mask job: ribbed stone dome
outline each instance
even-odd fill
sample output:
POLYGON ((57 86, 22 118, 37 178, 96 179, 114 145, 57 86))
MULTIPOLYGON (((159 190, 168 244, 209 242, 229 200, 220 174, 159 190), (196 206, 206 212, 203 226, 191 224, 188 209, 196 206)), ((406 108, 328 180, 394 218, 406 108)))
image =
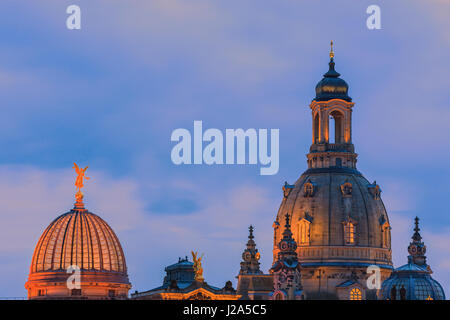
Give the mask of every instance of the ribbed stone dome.
POLYGON ((84 209, 74 209, 56 218, 44 231, 37 244, 34 253, 31 265, 30 272, 35 272, 66 269, 72 265, 76 265, 85 270, 112 271, 126 274, 126 264, 124 254, 118 239, 114 232, 106 222, 98 216, 84 209))
POLYGON ((28 280, 25 286, 28 292, 29 299, 105 299, 126 298, 131 285, 128 278, 125 257, 119 240, 109 225, 101 218, 85 209, 82 201, 77 201, 73 209, 57 218, 45 229, 36 246, 33 255, 28 280), (76 268, 80 270, 80 288, 74 290, 67 283, 76 268))

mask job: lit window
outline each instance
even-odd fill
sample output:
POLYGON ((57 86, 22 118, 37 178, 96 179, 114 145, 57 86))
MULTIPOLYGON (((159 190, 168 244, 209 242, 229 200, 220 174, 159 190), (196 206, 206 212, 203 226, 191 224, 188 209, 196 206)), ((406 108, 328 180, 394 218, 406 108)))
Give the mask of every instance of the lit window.
POLYGON ((344 230, 345 244, 350 245, 354 244, 355 242, 355 225, 351 222, 345 222, 344 225, 344 230))
POLYGON ((283 297, 283 295, 281 293, 277 293, 275 296, 275 300, 284 300, 283 297))
POLYGON ((310 222, 305 219, 303 219, 299 222, 299 226, 298 243, 299 245, 303 245, 303 246, 311 244, 310 243, 310 222))
POLYGON ((353 288, 352 290, 351 288, 350 295, 350 300, 362 300, 362 294, 361 290, 357 288, 353 288))
POLYGON ((389 248, 390 246, 390 227, 388 223, 385 223, 382 227, 382 244, 383 248, 389 248))

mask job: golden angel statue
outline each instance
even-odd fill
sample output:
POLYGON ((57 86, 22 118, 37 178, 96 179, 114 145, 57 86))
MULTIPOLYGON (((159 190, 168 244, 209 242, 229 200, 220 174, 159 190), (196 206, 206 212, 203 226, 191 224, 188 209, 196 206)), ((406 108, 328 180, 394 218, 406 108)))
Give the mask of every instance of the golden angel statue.
POLYGON ((198 252, 195 252, 191 251, 192 257, 193 257, 194 265, 193 267, 195 272, 195 276, 194 279, 198 281, 202 281, 204 280, 203 275, 203 269, 201 263, 201 259, 202 261, 203 253, 199 258, 198 256, 198 252))
POLYGON ((73 169, 74 168, 77 174, 77 177, 75 183, 76 188, 77 186, 77 190, 76 197, 77 201, 81 201, 83 197, 81 190, 84 186, 83 183, 83 179, 90 179, 89 177, 85 176, 85 171, 87 170, 88 166, 87 166, 83 169, 79 168, 77 164, 75 162, 74 165, 73 169))

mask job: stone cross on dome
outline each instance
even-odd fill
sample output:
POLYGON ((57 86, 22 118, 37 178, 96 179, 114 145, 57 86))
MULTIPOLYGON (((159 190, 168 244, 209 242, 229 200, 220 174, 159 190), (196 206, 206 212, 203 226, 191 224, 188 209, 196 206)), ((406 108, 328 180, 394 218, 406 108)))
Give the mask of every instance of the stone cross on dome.
POLYGON ((253 232, 254 228, 251 224, 249 227, 249 236, 248 238, 252 240, 253 238, 254 240, 253 232))
POLYGON ((285 229, 283 233, 283 238, 286 239, 291 239, 292 237, 292 233, 290 228, 289 213, 286 213, 285 216, 285 221, 286 221, 285 225, 285 229))

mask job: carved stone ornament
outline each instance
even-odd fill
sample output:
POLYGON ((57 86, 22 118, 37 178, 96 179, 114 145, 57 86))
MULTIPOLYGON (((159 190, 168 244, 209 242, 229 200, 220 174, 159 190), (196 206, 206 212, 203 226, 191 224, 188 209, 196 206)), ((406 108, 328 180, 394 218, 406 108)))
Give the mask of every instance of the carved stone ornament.
POLYGON ((381 189, 378 184, 377 184, 375 180, 373 183, 368 185, 368 188, 369 192, 375 200, 379 200, 380 199, 381 189))
POLYGON ((294 189, 295 185, 291 185, 286 182, 285 183, 283 187, 282 187, 284 198, 282 199, 286 200, 292 190, 294 189))
POLYGON ((352 185, 347 179, 340 187, 342 195, 345 197, 351 197, 352 195, 352 185))
POLYGON ((304 197, 313 197, 317 189, 316 184, 315 184, 309 179, 304 183, 303 190, 304 197))

